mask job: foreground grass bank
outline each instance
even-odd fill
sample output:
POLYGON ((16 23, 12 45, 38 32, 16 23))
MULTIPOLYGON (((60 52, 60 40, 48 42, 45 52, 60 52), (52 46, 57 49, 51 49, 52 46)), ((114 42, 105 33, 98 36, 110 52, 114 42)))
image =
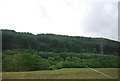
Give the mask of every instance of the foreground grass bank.
POLYGON ((116 68, 92 68, 98 71, 102 72, 107 75, 112 77, 108 77, 101 74, 95 71, 90 69, 91 68, 63 68, 65 69, 53 70, 38 71, 24 72, 3 72, 3 79, 117 79, 118 77, 118 69, 116 68))

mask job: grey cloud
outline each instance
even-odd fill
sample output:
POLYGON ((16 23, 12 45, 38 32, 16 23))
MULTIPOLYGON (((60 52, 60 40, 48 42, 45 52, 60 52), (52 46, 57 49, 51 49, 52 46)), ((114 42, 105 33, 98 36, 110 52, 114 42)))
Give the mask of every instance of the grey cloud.
POLYGON ((118 16, 117 15, 118 11, 117 13, 117 3, 93 3, 95 4, 91 4, 87 6, 91 8, 91 9, 88 13, 86 10, 87 14, 86 16, 85 14, 85 18, 82 23, 83 24, 81 29, 82 29, 84 33, 92 35, 100 36, 101 35, 108 38, 112 39, 117 40, 118 36, 118 32, 116 31, 118 31, 117 20, 118 16))
POLYGON ((42 18, 45 18, 49 20, 51 19, 48 15, 48 13, 46 9, 46 6, 41 4, 43 3, 40 2, 40 0, 37 1, 39 9, 42 13, 42 18))
POLYGON ((69 0, 64 0, 67 5, 73 8, 74 8, 72 2, 68 1, 69 0))
MULTIPOLYGON (((117 4, 119 3, 115 2, 99 2, 89 3, 85 2, 87 3, 83 3, 87 5, 87 7, 83 7, 84 12, 81 13, 85 14, 81 16, 83 16, 83 18, 82 22, 80 21, 79 27, 86 36, 98 36, 98 37, 102 35, 104 37, 115 40, 118 40, 118 9, 117 4), (89 8, 89 11, 87 11, 87 8, 89 8)), ((65 2, 66 2, 68 6, 74 7, 75 4, 74 3, 81 5, 82 3, 80 1, 76 0, 72 1, 73 0, 65 0, 65 2)))

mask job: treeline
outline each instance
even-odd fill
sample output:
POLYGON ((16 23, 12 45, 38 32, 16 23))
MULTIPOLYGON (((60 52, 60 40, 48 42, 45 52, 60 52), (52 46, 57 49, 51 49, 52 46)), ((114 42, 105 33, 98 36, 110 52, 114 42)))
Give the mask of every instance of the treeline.
POLYGON ((44 70, 52 70, 64 68, 86 68, 88 65, 88 67, 97 68, 107 68, 111 67, 114 68, 118 67, 118 57, 114 55, 97 54, 91 53, 81 53, 69 52, 71 53, 65 52, 60 53, 50 52, 38 51, 31 49, 15 49, 13 50, 4 50, 2 55, 3 55, 2 59, 3 61, 2 60, 3 64, 2 62, 3 71, 8 71, 6 72, 13 71, 27 71, 44 70))
POLYGON ((13 30, 2 30, 2 48, 3 50, 12 49, 34 49, 40 51, 54 52, 58 53, 67 52, 86 53, 101 53, 101 39, 103 42, 103 53, 106 54, 114 54, 114 55, 118 54, 118 45, 120 45, 120 43, 116 41, 111 40, 103 38, 93 38, 87 37, 71 36, 58 35, 52 34, 40 34, 34 35, 30 33, 24 33, 16 32, 13 30))

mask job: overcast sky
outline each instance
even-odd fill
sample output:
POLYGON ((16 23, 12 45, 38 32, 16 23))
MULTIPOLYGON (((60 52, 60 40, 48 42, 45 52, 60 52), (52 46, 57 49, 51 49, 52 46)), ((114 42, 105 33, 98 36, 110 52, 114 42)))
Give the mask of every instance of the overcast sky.
POLYGON ((97 37, 103 37, 115 40, 118 40, 118 4, 117 0, 107 0, 104 2, 102 2, 106 0, 100 0, 98 2, 92 1, 92 2, 84 0, 83 1, 79 0, 0 0, 0 29, 12 29, 18 32, 30 32, 34 34, 43 33, 49 33, 66 35, 73 36, 78 36, 97 37))

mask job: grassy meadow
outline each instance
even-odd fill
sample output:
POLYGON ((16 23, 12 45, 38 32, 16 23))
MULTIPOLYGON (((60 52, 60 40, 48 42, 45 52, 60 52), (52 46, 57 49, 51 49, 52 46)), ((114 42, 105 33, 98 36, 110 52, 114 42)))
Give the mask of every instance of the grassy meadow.
POLYGON ((3 72, 3 79, 117 79, 118 77, 118 69, 116 68, 92 68, 98 71, 102 72, 107 75, 112 77, 108 77, 101 74, 88 68, 62 68, 64 69, 52 70, 37 71, 21 72, 3 72))

